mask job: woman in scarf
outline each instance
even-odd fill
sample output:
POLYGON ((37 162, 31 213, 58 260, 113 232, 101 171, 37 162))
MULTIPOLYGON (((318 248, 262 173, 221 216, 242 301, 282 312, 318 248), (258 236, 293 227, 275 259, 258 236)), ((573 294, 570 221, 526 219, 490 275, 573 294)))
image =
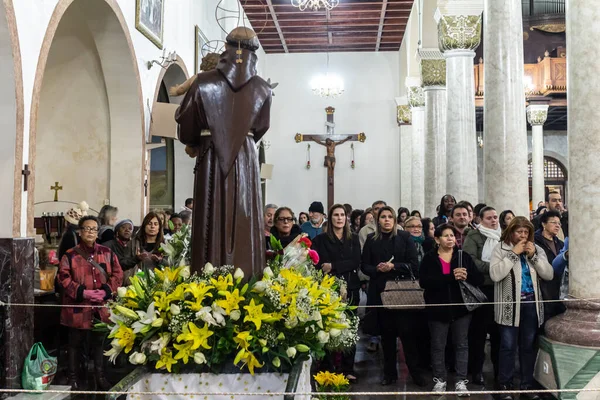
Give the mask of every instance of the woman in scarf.
MULTIPOLYGON (((500 240, 501 234, 498 215, 494 208, 488 206, 481 209, 479 216, 481 222, 478 228, 469 232, 463 244, 463 250, 470 255, 479 271, 483 274, 485 279, 484 283, 480 288, 491 302, 494 297, 494 284, 490 277, 489 272, 491 255, 493 250, 500 240)), ((484 348, 487 334, 490 333, 491 351, 491 357, 496 377, 498 370, 498 359, 500 340, 498 327, 494 321, 494 306, 490 304, 481 307, 474 311, 469 333, 469 369, 472 376, 472 383, 479 385, 485 385, 482 373, 485 356, 484 348)))

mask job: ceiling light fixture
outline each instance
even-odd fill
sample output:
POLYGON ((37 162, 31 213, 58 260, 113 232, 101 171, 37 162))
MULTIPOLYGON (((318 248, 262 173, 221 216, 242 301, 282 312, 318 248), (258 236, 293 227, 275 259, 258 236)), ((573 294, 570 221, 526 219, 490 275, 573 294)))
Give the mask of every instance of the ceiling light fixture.
POLYGON ((326 74, 317 76, 312 80, 311 84, 312 92, 316 95, 325 98, 336 98, 340 96, 344 91, 344 87, 343 80, 338 76, 334 74, 329 74, 329 53, 327 53, 327 65, 326 74))
POLYGON ((339 5, 339 0, 291 0, 292 6, 296 7, 303 11, 307 9, 311 9, 314 11, 318 11, 321 7, 327 10, 331 10, 339 5))

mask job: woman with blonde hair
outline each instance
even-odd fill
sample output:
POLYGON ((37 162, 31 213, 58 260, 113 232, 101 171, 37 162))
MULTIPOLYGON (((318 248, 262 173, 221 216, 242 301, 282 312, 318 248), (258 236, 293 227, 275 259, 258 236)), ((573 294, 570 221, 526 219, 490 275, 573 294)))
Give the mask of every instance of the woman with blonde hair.
MULTIPOLYGON (((514 217, 502 234, 500 241, 493 250, 490 262, 490 277, 495 283, 495 318, 500 330, 500 343, 498 377, 499 390, 512 390, 516 354, 518 345, 520 364, 520 387, 523 391, 532 389, 534 382, 533 375, 536 358, 535 342, 539 328, 544 321, 544 306, 541 299, 540 279, 548 281, 553 278, 553 270, 543 249, 534 244, 534 226, 525 216, 514 217)), ((536 394, 521 394, 521 398, 532 400, 541 398, 536 394)), ((503 400, 512 400, 512 395, 506 394, 499 396, 503 400)))

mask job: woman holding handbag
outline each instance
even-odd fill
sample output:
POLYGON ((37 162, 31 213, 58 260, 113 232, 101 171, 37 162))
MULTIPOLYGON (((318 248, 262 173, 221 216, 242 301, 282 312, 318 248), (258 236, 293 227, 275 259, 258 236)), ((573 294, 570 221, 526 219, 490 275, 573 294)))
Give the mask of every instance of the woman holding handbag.
MULTIPOLYGON (((408 232, 397 230, 395 212, 393 208, 386 206, 381 208, 378 214, 375 233, 369 234, 363 248, 361 269, 370 279, 367 305, 382 306, 381 294, 386 287, 387 282, 397 280, 409 280, 418 278, 418 262, 416 248, 408 232)), ((418 325, 418 312, 409 309, 401 310, 386 309, 382 307, 376 307, 368 314, 376 318, 365 325, 376 324, 381 335, 384 360, 384 376, 380 384, 385 386, 396 382, 398 377, 397 366, 397 336, 401 337, 407 366, 415 383, 421 386, 426 383, 421 373, 417 348, 417 342, 419 338, 419 330, 414 328, 418 325)))
MULTIPOLYGON (((359 299, 360 281, 358 276, 361 260, 361 252, 359 239, 357 234, 351 232, 350 225, 346 217, 346 212, 343 204, 335 204, 329 210, 325 231, 313 238, 312 247, 319 255, 319 263, 315 266, 325 273, 338 277, 346 282, 348 298, 347 303, 352 306, 359 306, 359 299)), ((356 383, 357 379, 354 370, 354 362, 356 347, 354 346, 341 354, 341 371, 351 383, 356 383)), ((331 360, 332 354, 326 362, 331 360)))
POLYGON ((471 311, 464 305, 463 292, 460 282, 465 281, 469 283, 471 289, 484 283, 484 277, 475 266, 470 256, 456 247, 455 228, 447 224, 442 224, 436 228, 434 235, 437 248, 425 254, 420 267, 420 284, 424 291, 425 304, 459 304, 452 306, 432 306, 426 308, 431 338, 431 357, 433 370, 434 392, 444 392, 446 388, 446 381, 447 373, 445 365, 445 351, 449 329, 452 334, 452 340, 454 347, 456 376, 455 391, 460 392, 459 396, 469 396, 467 386, 468 350, 468 335, 471 318, 471 311))

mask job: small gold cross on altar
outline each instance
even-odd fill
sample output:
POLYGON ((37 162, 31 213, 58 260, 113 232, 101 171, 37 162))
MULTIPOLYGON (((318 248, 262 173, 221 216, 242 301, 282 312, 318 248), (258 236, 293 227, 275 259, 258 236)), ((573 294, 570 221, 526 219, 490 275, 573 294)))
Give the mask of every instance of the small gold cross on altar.
POLYGON ((51 186, 51 190, 54 190, 55 194, 54 195, 54 201, 57 202, 58 200, 58 191, 63 189, 63 187, 61 186, 59 186, 59 181, 55 182, 55 186, 51 186))

